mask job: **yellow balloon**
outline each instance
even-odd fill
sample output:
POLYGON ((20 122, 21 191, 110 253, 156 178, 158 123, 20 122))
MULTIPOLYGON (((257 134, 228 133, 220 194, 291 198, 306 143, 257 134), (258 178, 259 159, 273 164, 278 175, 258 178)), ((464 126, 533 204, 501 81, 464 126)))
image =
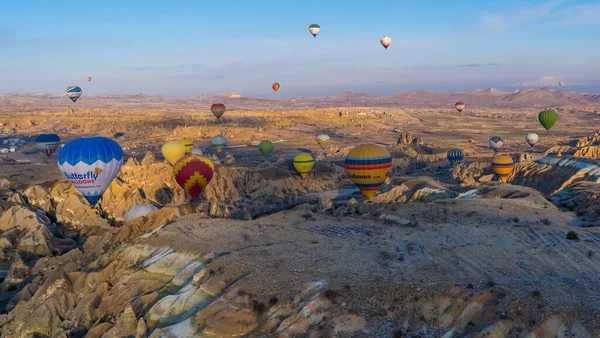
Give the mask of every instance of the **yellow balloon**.
POLYGON ((314 165, 314 159, 310 154, 306 153, 301 153, 295 157, 293 163, 295 168, 302 177, 303 178, 305 178, 307 174, 311 171, 314 165))
POLYGON ((188 139, 183 139, 179 141, 184 144, 185 148, 185 153, 186 155, 190 153, 191 153, 192 150, 194 146, 192 141, 188 139))
POLYGON ((162 149, 162 153, 166 160, 172 165, 173 165, 181 158, 186 155, 186 146, 180 141, 169 141, 163 145, 162 149))
POLYGON ((358 146, 352 149, 348 154, 345 160, 345 166, 348 173, 354 183, 368 200, 372 200, 381 187, 384 183, 388 174, 392 167, 392 158, 389 152, 384 148, 372 143, 366 143, 358 146))

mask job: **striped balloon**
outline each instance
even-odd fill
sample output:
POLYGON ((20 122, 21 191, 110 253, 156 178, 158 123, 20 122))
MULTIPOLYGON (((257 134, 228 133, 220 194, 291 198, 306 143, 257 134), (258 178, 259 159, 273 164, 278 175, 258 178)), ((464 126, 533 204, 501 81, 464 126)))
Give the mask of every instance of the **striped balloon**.
POLYGON ((203 156, 193 155, 186 155, 177 161, 173 167, 173 173, 178 184, 191 196, 193 200, 196 200, 212 179, 214 172, 214 166, 212 162, 203 156))
POLYGON ((539 121, 547 131, 550 130, 555 123, 557 119, 557 115, 556 111, 550 110, 544 110, 546 111, 541 111, 538 115, 538 119, 539 121))
POLYGON ((464 154, 462 150, 457 148, 454 148, 447 151, 447 158, 450 162, 451 163, 455 165, 461 162, 464 158, 464 154))
POLYGON ((276 82, 275 81, 272 85, 272 89, 276 92, 279 90, 280 86, 280 84, 276 82))
POLYGON ((191 140, 187 139, 183 139, 179 141, 185 146, 185 153, 186 155, 190 153, 194 147, 193 148, 193 143, 191 140))
POLYGON ((123 151, 119 144, 113 140, 99 136, 93 136, 91 137, 81 137, 69 142, 59 151, 58 158, 58 165, 60 170, 71 184, 83 195, 93 208, 119 172, 123 162, 123 151))
POLYGON ((49 158, 50 158, 55 151, 59 148, 60 144, 60 137, 56 134, 40 134, 35 140, 37 148, 49 158))
POLYGON ((508 178, 514 167, 514 162, 512 157, 504 155, 498 155, 493 158, 492 165, 492 169, 496 175, 498 175, 500 182, 506 182, 508 178))
POLYGON ((70 86, 66 88, 66 94, 70 100, 71 99, 74 102, 76 102, 78 98, 82 95, 82 91, 80 87, 76 86, 70 86))
POLYGON ((392 166, 392 158, 389 152, 384 148, 375 144, 370 143, 358 146, 352 149, 348 154, 345 160, 345 167, 349 175, 366 199, 371 200, 383 184, 392 166))
POLYGON ((307 174, 311 171, 314 165, 314 159, 310 154, 306 153, 301 153, 294 158, 293 164, 295 168, 302 177, 303 178, 305 178, 307 174))
POLYGON ((214 116, 218 119, 223 115, 226 110, 226 106, 224 104, 220 103, 215 103, 217 104, 212 104, 210 109, 214 116))

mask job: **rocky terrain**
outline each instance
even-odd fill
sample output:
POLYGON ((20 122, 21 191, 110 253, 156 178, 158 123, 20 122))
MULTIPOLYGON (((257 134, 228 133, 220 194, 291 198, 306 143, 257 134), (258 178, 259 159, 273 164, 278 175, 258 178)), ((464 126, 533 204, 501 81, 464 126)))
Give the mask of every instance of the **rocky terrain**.
POLYGON ((465 122, 444 112, 405 109, 344 108, 347 115, 339 119, 337 110, 270 112, 234 111, 220 124, 185 111, 174 117, 161 112, 130 109, 120 114, 115 110, 68 112, 50 109, 33 114, 14 111, 1 115, 3 138, 17 147, 0 162, 0 337, 490 337, 600 337, 600 228, 598 147, 600 140, 589 111, 571 107, 560 107, 561 124, 546 135, 539 131, 542 144, 531 149, 513 129, 528 125, 535 110, 485 107, 468 113, 465 122), (30 137, 48 128, 60 131, 63 140, 89 133, 104 134, 117 140, 126 151, 126 164, 94 210, 61 176, 53 160, 44 160, 33 148, 30 137), (231 146, 219 155, 204 149, 216 165, 216 174, 198 203, 191 202, 173 178, 172 169, 157 150, 163 140, 189 137, 200 146, 216 132, 227 135, 231 146), (345 173, 342 160, 354 144, 370 140, 386 145, 394 159, 390 177, 372 202, 366 202, 345 173), (492 153, 485 145, 494 129, 508 142, 503 150, 518 162, 507 183, 497 183, 489 164, 492 153), (289 161, 298 151, 311 151, 318 162, 305 180, 295 173, 289 161), (262 138, 281 140, 271 157, 261 157, 250 142, 262 138), (465 162, 455 168, 446 163, 445 152, 450 146, 460 146, 466 153, 465 162), (151 203, 159 208, 146 216, 124 221, 130 207, 151 203), (311 135, 327 130, 334 144, 322 151, 311 135))
POLYGON ((14 93, 0 96, 0 108, 9 109, 34 109, 41 106, 48 108, 70 107, 101 108, 154 108, 163 109, 168 108, 177 109, 186 108, 207 109, 212 104, 218 102, 223 103, 232 108, 259 109, 271 108, 285 109, 371 106, 453 107, 455 102, 462 101, 467 102, 467 110, 471 107, 534 107, 539 108, 563 106, 596 106, 600 104, 600 94, 593 94, 561 91, 548 88, 519 90, 512 92, 505 92, 492 88, 486 89, 474 89, 459 93, 418 91, 412 92, 400 92, 390 96, 377 96, 364 93, 345 92, 329 97, 295 97, 278 99, 246 97, 233 92, 216 95, 203 94, 195 97, 181 98, 162 96, 149 96, 142 94, 131 95, 85 94, 74 105, 66 99, 64 94, 36 94, 14 93))

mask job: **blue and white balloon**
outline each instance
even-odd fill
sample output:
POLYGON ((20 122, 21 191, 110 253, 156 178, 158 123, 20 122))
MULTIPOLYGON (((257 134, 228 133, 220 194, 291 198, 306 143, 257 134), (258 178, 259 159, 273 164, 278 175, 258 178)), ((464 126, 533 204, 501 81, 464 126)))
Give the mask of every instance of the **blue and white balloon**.
POLYGON ((81 137, 69 142, 59 151, 58 160, 58 166, 68 180, 86 199, 93 208, 119 172, 123 162, 123 151, 118 143, 110 139, 99 136, 93 136, 91 137, 81 137))
POLYGON ((50 158, 55 151, 60 147, 60 137, 56 134, 40 134, 35 140, 37 148, 49 158, 50 158))
POLYGON ((136 218, 145 216, 150 212, 156 210, 158 210, 154 205, 150 204, 146 204, 142 205, 138 205, 131 208, 127 214, 125 218, 126 222, 136 218))
POLYGON ((66 95, 74 102, 76 102, 78 98, 82 95, 82 91, 80 87, 76 86, 70 86, 66 88, 66 95))

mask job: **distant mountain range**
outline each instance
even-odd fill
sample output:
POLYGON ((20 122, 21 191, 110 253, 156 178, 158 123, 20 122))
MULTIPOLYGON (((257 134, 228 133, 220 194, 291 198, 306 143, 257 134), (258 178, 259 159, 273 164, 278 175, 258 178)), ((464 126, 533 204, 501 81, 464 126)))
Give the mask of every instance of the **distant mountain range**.
POLYGON ((165 108, 174 109, 181 108, 204 109, 215 103, 223 103, 231 109, 281 109, 343 107, 357 106, 370 107, 382 106, 433 107, 452 107, 456 101, 464 101, 468 107, 478 106, 497 107, 525 107, 540 108, 566 106, 577 106, 600 105, 600 94, 593 94, 555 90, 548 88, 520 90, 512 92, 505 92, 492 88, 487 89, 473 89, 462 93, 418 91, 410 92, 400 92, 390 96, 378 96, 357 92, 344 92, 334 96, 322 97, 266 98, 245 97, 232 92, 216 95, 202 95, 184 98, 170 97, 161 95, 149 96, 144 94, 126 95, 96 94, 83 95, 76 103, 72 103, 64 94, 35 94, 15 93, 0 95, 0 109, 37 109, 82 107, 91 108, 165 108))

